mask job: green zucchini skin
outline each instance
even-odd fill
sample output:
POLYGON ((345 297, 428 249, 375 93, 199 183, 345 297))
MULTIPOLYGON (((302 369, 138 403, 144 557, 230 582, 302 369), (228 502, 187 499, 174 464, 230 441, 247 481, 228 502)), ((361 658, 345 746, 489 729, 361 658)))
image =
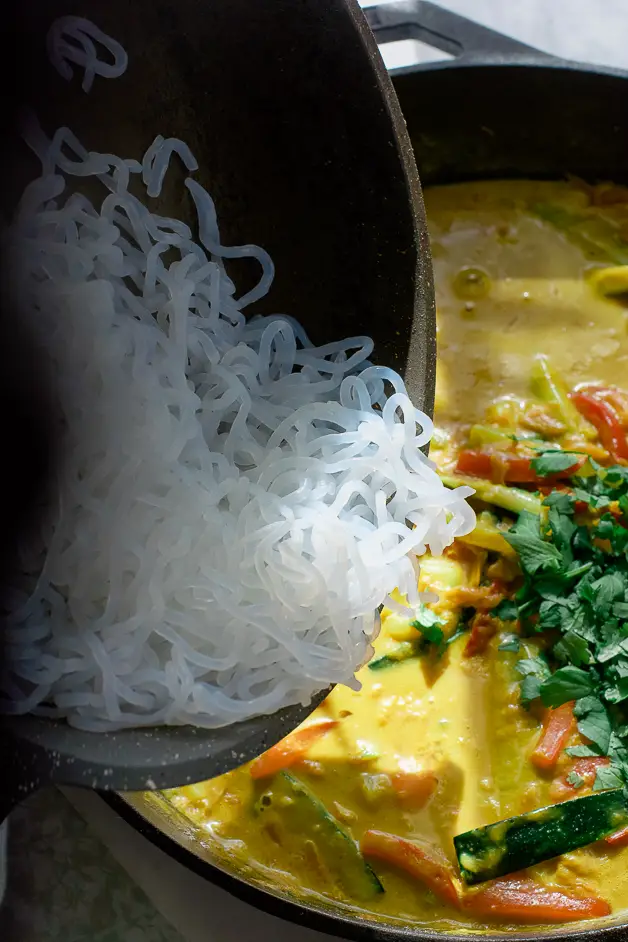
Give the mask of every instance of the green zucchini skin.
POLYGON ((600 840, 628 825, 628 798, 623 789, 614 789, 567 801, 540 809, 458 835, 453 839, 462 877, 467 885, 474 885, 530 867, 600 840))
POLYGON ((382 884, 362 855, 357 844, 330 813, 317 796, 302 782, 292 774, 284 771, 277 774, 255 803, 255 812, 261 816, 275 815, 295 836, 314 841, 321 856, 333 877, 352 898, 363 901, 371 899, 384 891, 382 884))
POLYGON ((410 642, 402 642, 399 646, 387 654, 381 656, 370 661, 367 667, 373 671, 382 670, 409 659, 418 655, 417 645, 410 642))

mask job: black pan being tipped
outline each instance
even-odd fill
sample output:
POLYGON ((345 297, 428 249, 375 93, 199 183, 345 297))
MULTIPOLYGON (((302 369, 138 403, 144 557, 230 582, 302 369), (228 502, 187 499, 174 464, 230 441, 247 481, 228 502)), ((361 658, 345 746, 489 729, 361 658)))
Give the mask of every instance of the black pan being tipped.
MULTIPOLYGON (((316 342, 365 333, 374 336, 377 360, 404 373, 416 405, 429 412, 433 401, 435 334, 431 268, 420 186, 404 122, 376 45, 355 0, 90 0, 33 0, 16 11, 20 24, 15 38, 16 84, 25 103, 35 109, 46 131, 68 124, 90 149, 139 157, 158 133, 186 140, 199 160, 201 179, 213 193, 227 245, 256 242, 271 252, 278 274, 271 295, 255 307, 258 314, 282 311, 296 315, 316 342), (128 71, 115 81, 97 78, 89 96, 80 89, 80 80, 65 82, 46 61, 45 38, 53 19, 66 14, 85 16, 123 44, 129 55, 128 71)), ((11 761, 2 763, 0 816, 23 796, 47 781, 121 790, 160 788, 211 777, 241 763, 278 741, 310 712, 316 702, 214 731, 181 727, 94 734, 73 729, 65 723, 31 716, 3 719, 4 751, 11 761)), ((12 141, 2 200, 8 209, 38 168, 17 139, 12 141)), ((249 272, 243 267, 234 276, 245 287, 249 272)))

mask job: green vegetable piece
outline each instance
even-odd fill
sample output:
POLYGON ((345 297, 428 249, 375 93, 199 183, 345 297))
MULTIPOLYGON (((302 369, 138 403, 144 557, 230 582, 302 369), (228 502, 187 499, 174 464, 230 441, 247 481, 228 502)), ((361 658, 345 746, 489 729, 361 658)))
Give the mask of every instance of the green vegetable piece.
POLYGON ((544 681, 540 689, 540 695, 544 705, 550 707, 557 707, 569 701, 587 697, 595 691, 595 674, 570 665, 559 669, 553 673, 551 677, 544 681))
POLYGON ((492 615, 504 622, 514 621, 518 619, 518 608, 516 603, 509 599, 503 599, 492 611, 492 615))
POLYGON ((560 450, 551 450, 543 453, 537 457, 531 459, 531 466, 535 473, 542 477, 552 475, 571 468, 575 466, 579 463, 579 458, 577 454, 560 450))
POLYGON ((584 783, 584 778, 576 772, 571 770, 566 777, 567 782, 575 788, 577 789, 581 787, 584 783))
POLYGON ((403 642, 396 647, 393 651, 372 660, 368 664, 368 669, 376 671, 387 668, 418 655, 416 646, 409 642, 403 642))
POLYGON ((628 245, 611 221, 596 211, 595 216, 572 213, 558 206, 543 203, 533 206, 533 212, 543 220, 566 234, 569 239, 595 258, 621 265, 628 264, 628 245))
POLYGON ((520 515, 516 524, 509 530, 504 533, 505 538, 518 553, 522 567, 528 574, 533 575, 539 572, 547 573, 558 572, 562 567, 563 559, 559 550, 554 544, 542 538, 540 531, 539 518, 524 510, 520 515))
POLYGON ((593 787, 595 792, 607 792, 608 789, 621 789, 625 792, 622 788, 625 782, 620 770, 614 766, 598 768, 596 772, 596 779, 593 787))
POLYGON ((515 670, 523 676, 520 689, 520 695, 521 701, 524 706, 528 704, 539 697, 543 683, 550 677, 550 669, 543 657, 521 658, 515 666, 515 670))
POLYGON ((253 810, 261 817, 274 817, 302 843, 307 839, 314 842, 320 855, 333 878, 354 899, 366 901, 383 892, 384 888, 374 872, 364 859, 357 844, 330 813, 316 795, 294 776, 287 772, 282 772, 273 778, 271 785, 260 795, 253 810))
POLYGON ((478 424, 471 427, 468 439, 469 445, 474 448, 481 447, 488 444, 493 444, 498 442, 513 441, 518 440, 514 430, 498 426, 487 426, 478 424))
POLYGON ((476 497, 488 503, 517 514, 526 511, 531 514, 540 515, 542 507, 540 498, 529 492, 510 486, 496 484, 482 479, 451 474, 438 473, 444 485, 450 488, 455 488, 459 486, 468 486, 474 489, 476 497))
POLYGON ((578 729, 582 736, 589 740, 599 750, 602 755, 607 755, 610 745, 612 728, 609 715, 604 705, 597 697, 588 696, 577 701, 574 710, 577 721, 578 729))
POLYGON ((440 626, 446 621, 424 605, 422 605, 417 612, 417 617, 411 624, 420 634, 423 641, 438 646, 442 645, 444 638, 444 632, 440 626))
POLYGON ((454 842, 462 877, 466 884, 474 885, 527 868, 598 841, 628 825, 628 799, 623 789, 618 788, 543 808, 456 836, 454 842))
MULTIPOLYGON (((586 639, 582 637, 573 631, 567 631, 561 640, 554 646, 553 653, 556 658, 564 662, 570 662, 578 667, 591 663, 591 656, 586 639)), ((549 627, 546 621, 543 627, 549 627)))
POLYGON ((556 372, 552 367, 547 357, 543 355, 538 355, 535 360, 531 377, 531 384, 533 392, 543 401, 554 406, 568 430, 588 433, 587 437, 591 437, 592 428, 582 417, 567 395, 566 387, 556 372))
POLYGON ((516 635, 512 634, 506 634, 498 647, 498 651, 503 651, 515 653, 519 653, 521 646, 520 638, 516 635))

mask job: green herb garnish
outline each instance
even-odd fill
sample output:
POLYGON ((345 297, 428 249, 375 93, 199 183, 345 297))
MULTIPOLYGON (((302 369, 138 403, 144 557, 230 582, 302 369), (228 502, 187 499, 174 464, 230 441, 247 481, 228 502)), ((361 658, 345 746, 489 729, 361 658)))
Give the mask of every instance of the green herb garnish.
MULTIPOLYGON (((628 582, 628 468, 621 466, 604 468, 588 460, 586 475, 574 476, 572 492, 554 491, 543 502, 543 515, 522 512, 516 524, 503 535, 517 552, 525 580, 513 603, 504 603, 503 613, 494 612, 506 620, 518 620, 524 634, 543 633, 550 641, 541 657, 522 657, 515 667, 521 675, 521 702, 526 706, 538 698, 545 706, 556 707, 573 700, 579 732, 591 744, 567 750, 573 756, 609 756, 612 765, 599 768, 595 786, 598 790, 628 785, 628 582), (576 502, 585 503, 591 512, 591 521, 584 525, 576 513, 576 502)), ((574 465, 575 454, 549 450, 532 461, 538 474, 550 474, 574 465)), ((502 650, 515 650, 515 644, 506 640, 502 650)))

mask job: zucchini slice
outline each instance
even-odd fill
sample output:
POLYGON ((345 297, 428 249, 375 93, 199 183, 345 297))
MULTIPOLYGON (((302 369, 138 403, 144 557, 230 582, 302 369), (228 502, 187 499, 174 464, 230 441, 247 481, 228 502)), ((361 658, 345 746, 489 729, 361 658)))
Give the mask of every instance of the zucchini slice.
POLYGON ((260 796, 255 804, 255 812, 261 816, 275 816, 293 834, 300 839, 313 841, 321 857, 333 878, 352 898, 363 901, 371 899, 384 891, 382 884, 362 855, 357 844, 330 813, 325 806, 309 788, 292 774, 284 771, 275 776, 270 786, 260 796))
POLYGON ((628 797, 623 789, 614 789, 578 798, 540 809, 458 835, 453 839, 462 877, 467 885, 473 885, 518 871, 603 839, 628 824, 628 797))
POLYGON ((380 670, 402 662, 410 658, 418 656, 419 652, 417 643, 403 642, 388 653, 369 661, 368 668, 373 671, 380 670))

